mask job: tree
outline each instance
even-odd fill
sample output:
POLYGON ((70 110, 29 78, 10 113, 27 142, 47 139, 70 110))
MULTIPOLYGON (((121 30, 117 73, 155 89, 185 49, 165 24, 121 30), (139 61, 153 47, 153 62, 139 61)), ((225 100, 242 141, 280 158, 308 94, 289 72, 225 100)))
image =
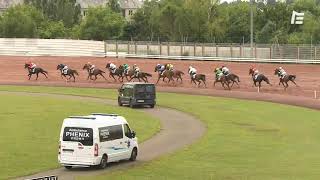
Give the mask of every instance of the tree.
POLYGON ((50 39, 57 38, 63 38, 68 36, 68 29, 66 28, 65 27, 62 21, 57 21, 59 22, 53 21, 48 21, 44 23, 43 23, 39 31, 39 37, 42 38, 50 39))
POLYGON ((32 38, 37 37, 38 33, 38 26, 39 28, 44 19, 42 13, 35 8, 31 6, 25 5, 18 5, 13 7, 12 7, 5 11, 1 19, 1 33, 3 37, 14 38, 32 38))
POLYGON ((79 4, 78 5, 77 0, 24 0, 26 5, 27 4, 32 5, 42 12, 49 20, 56 21, 62 21, 66 27, 71 27, 74 25, 79 23, 81 19, 81 8, 79 4))
POLYGON ((115 39, 119 38, 122 32, 122 30, 125 24, 125 19, 120 14, 113 12, 108 6, 107 8, 103 7, 97 7, 95 8, 89 8, 87 15, 80 25, 80 29, 79 33, 81 38, 83 39, 102 40, 111 39, 115 39))
POLYGON ((113 12, 120 13, 121 12, 120 3, 119 5, 119 0, 109 0, 107 4, 107 5, 113 12))

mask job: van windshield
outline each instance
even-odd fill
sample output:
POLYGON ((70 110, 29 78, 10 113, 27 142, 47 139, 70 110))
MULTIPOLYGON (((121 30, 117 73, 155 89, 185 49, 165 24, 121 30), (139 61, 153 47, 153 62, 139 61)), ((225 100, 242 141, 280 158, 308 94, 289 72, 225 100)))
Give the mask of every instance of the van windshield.
POLYGON ((155 92, 155 88, 154 85, 136 85, 136 93, 153 93, 155 92))
POLYGON ((93 132, 92 128, 88 128, 70 127, 66 127, 64 128, 63 137, 63 141, 78 142, 85 146, 92 146, 93 144, 93 132))

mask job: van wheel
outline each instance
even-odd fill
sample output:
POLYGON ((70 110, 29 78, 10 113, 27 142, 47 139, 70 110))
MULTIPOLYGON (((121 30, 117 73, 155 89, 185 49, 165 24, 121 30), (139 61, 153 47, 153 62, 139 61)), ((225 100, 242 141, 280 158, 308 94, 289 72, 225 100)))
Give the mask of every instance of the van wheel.
POLYGON ((153 107, 156 105, 152 104, 150 106, 151 108, 155 108, 153 107))
POLYGON ((100 165, 99 163, 99 168, 104 169, 107 167, 107 157, 108 156, 104 155, 101 160, 100 165))
POLYGON ((134 148, 132 151, 130 159, 130 161, 135 161, 137 156, 137 152, 138 154, 137 149, 138 148, 134 148))
POLYGON ((69 170, 72 169, 72 166, 64 166, 65 168, 69 170))
POLYGON ((118 100, 118 105, 121 106, 123 105, 120 100, 119 98, 118 100))

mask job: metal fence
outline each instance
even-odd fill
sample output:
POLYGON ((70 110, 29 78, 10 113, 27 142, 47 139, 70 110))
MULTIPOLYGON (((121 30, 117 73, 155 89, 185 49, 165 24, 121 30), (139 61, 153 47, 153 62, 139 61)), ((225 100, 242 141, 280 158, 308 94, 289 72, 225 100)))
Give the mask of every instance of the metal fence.
POLYGON ((129 57, 144 58, 196 60, 234 61, 239 62, 243 61, 252 62, 268 62, 291 63, 320 63, 320 46, 310 45, 281 45, 255 44, 252 48, 247 44, 221 44, 207 43, 203 44, 195 43, 177 43, 171 42, 165 43, 145 42, 111 41, 67 40, 69 39, 38 39, 8 38, 0 38, 0 55, 27 56, 80 56, 101 57, 105 57, 109 56, 114 57, 129 57))
POLYGON ((171 42, 165 43, 143 42, 106 41, 106 54, 107 56, 149 58, 179 59, 192 60, 213 60, 236 61, 255 61, 266 62, 310 63, 320 63, 320 46, 308 45, 280 45, 260 44, 256 44, 251 48, 249 44, 213 44, 206 43, 202 44, 196 43, 177 43, 171 42))

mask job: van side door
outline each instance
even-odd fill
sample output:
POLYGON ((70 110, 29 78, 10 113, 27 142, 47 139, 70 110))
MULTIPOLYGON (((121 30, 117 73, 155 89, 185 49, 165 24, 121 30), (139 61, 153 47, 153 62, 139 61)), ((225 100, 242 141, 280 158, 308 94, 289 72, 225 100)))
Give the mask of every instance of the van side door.
POLYGON ((125 124, 123 125, 124 131, 124 136, 123 141, 124 139, 123 148, 125 149, 124 154, 124 158, 126 159, 130 158, 132 149, 133 149, 134 144, 132 142, 132 138, 131 140, 132 133, 129 126, 127 125, 129 124, 125 124))
POLYGON ((103 127, 99 128, 99 129, 100 151, 107 154, 108 156, 108 162, 117 161, 122 159, 122 156, 125 150, 123 147, 123 130, 122 125, 113 125, 115 126, 111 126, 103 127))

